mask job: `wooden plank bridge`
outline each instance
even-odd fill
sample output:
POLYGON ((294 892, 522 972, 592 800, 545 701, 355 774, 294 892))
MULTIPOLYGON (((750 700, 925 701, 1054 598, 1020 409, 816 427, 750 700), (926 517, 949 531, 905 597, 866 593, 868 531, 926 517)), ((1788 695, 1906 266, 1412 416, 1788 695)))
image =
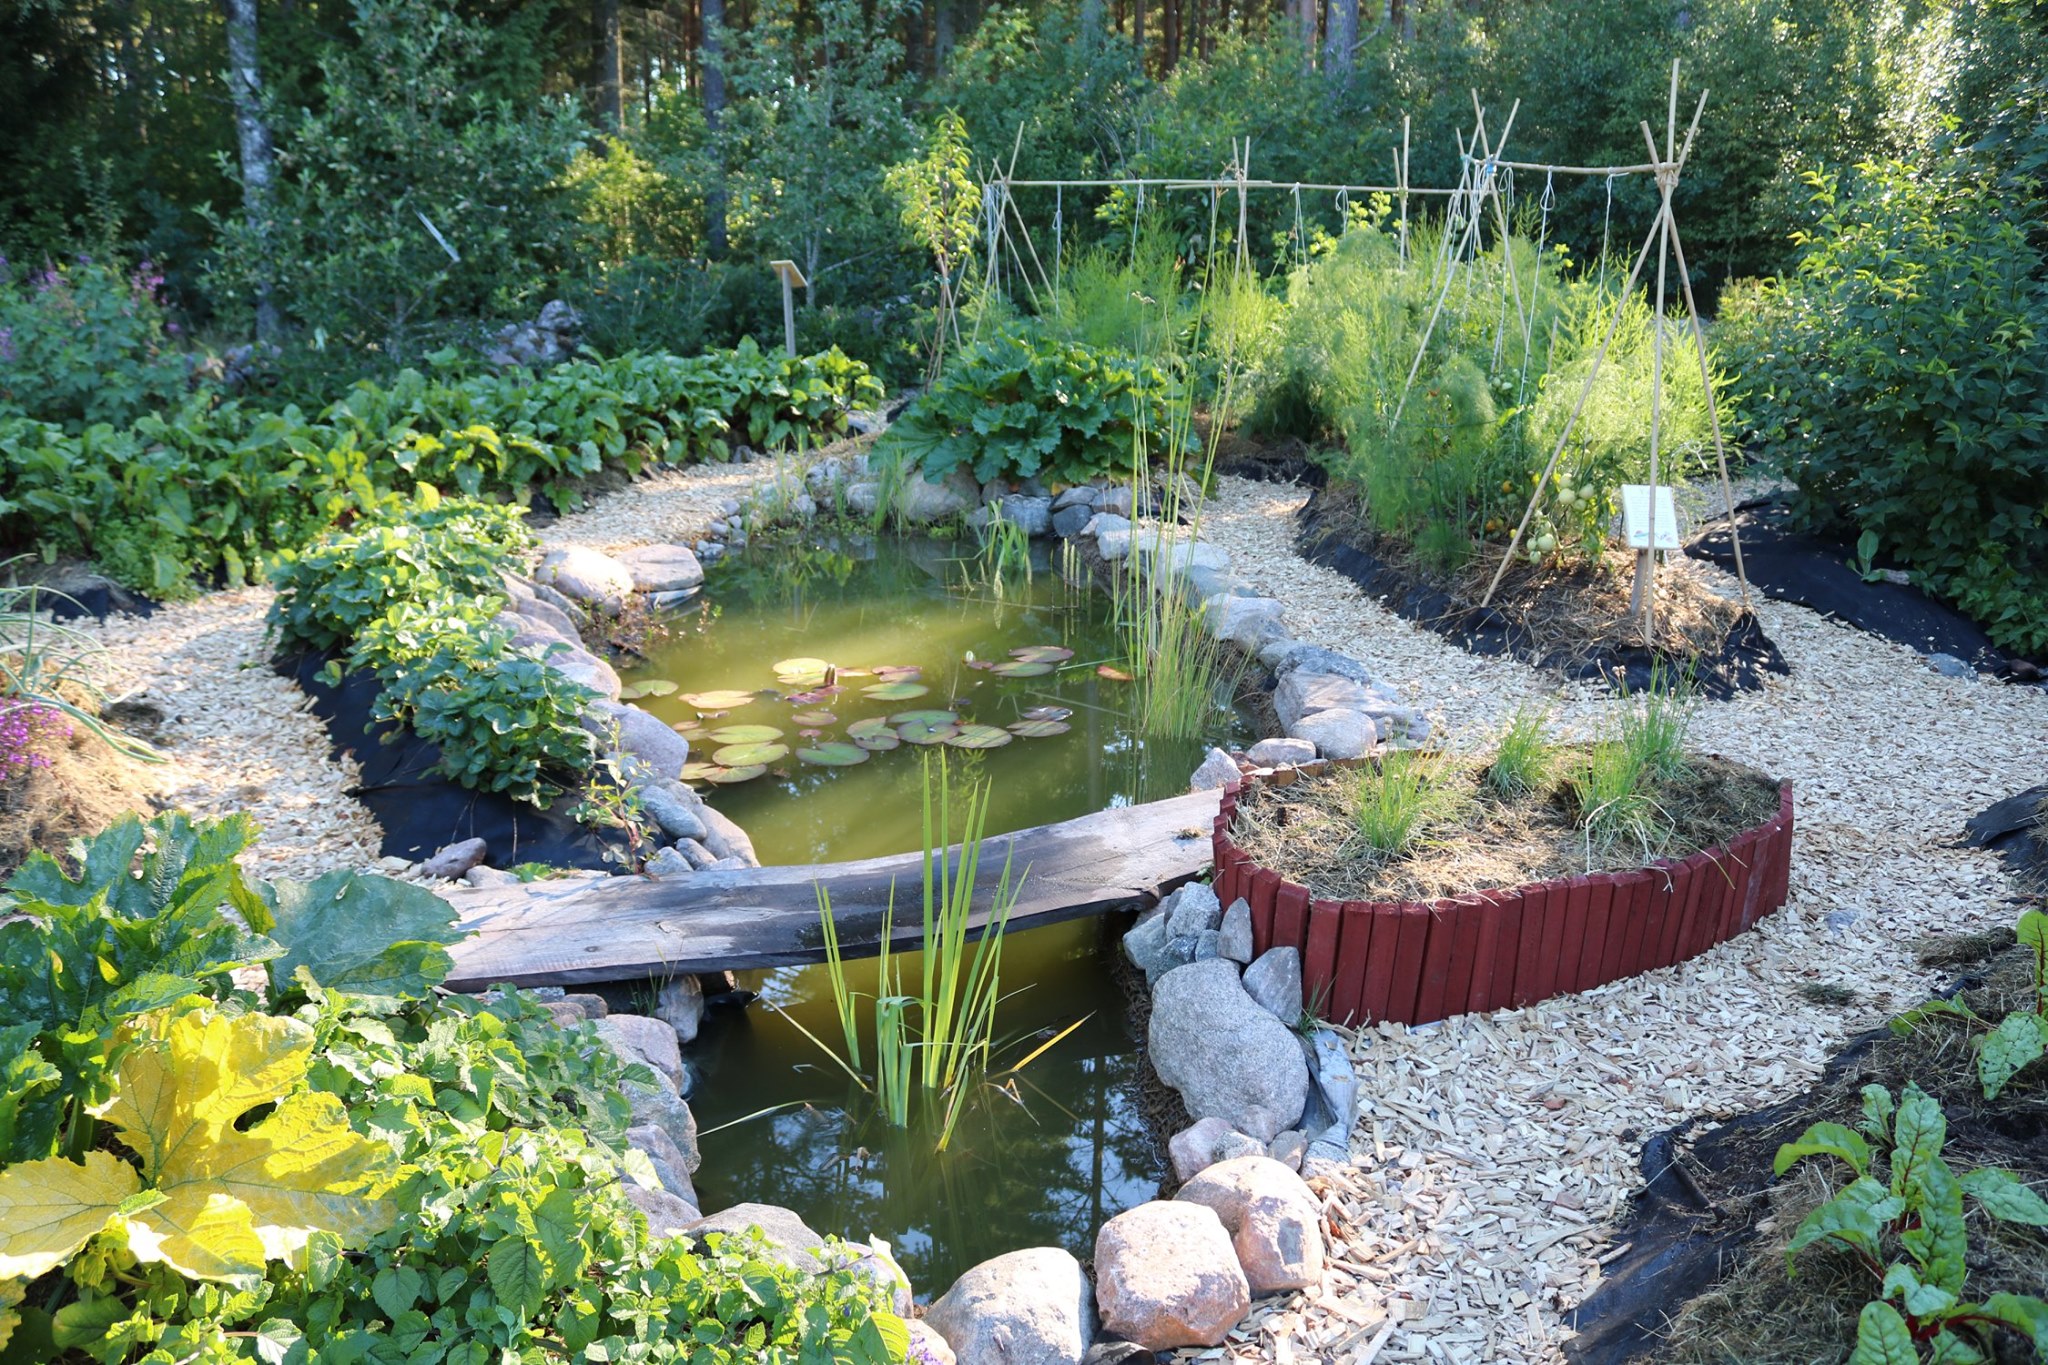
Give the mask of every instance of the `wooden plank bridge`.
MULTIPOLYGON (((698 873, 677 879, 583 875, 504 887, 456 887, 444 891, 471 935, 451 949, 456 964, 448 986, 467 991, 494 984, 567 985, 823 961, 816 887, 828 889, 843 954, 851 958, 877 954, 893 886, 896 908, 890 939, 894 948, 915 949, 921 937, 921 853, 847 862, 698 873)), ((987 909, 1007 858, 1022 884, 1009 924, 1015 931, 1117 908, 1145 906, 1208 867, 1219 792, 1208 790, 985 839, 982 850, 973 924, 985 929, 987 909)))

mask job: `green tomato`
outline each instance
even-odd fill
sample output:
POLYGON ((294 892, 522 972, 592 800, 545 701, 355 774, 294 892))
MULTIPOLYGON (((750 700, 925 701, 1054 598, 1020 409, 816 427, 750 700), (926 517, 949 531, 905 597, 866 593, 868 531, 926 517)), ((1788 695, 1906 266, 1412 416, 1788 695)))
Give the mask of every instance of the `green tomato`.
POLYGON ((1591 501, 1595 495, 1595 490, 1592 484, 1581 485, 1577 492, 1578 499, 1585 501, 1591 501))

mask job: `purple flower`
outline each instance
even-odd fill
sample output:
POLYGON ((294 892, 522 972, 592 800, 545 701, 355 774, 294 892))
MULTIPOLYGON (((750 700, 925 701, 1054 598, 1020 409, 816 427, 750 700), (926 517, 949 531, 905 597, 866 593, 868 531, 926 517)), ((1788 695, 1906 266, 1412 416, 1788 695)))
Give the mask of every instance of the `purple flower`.
POLYGON ((51 767, 52 757, 44 751, 69 741, 75 729, 59 709, 42 703, 0 702, 0 782, 11 780, 26 772, 51 767))

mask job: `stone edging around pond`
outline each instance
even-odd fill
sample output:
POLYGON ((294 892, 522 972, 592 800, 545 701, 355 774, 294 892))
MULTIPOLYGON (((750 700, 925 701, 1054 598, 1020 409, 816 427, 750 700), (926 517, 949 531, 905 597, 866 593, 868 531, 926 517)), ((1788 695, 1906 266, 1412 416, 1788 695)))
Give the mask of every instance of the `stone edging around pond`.
POLYGON ((1423 903, 1323 900, 1249 858, 1228 836, 1237 801, 1249 778, 1227 786, 1212 836, 1218 895, 1248 917, 1252 946, 1264 954, 1289 953, 1325 1017, 1343 1022, 1424 1024, 1457 1014, 1531 1005, 1557 995, 1583 991, 1694 957, 1743 932, 1786 903, 1795 817, 1792 784, 1781 783, 1778 812, 1720 846, 1632 871, 1592 874, 1423 903))

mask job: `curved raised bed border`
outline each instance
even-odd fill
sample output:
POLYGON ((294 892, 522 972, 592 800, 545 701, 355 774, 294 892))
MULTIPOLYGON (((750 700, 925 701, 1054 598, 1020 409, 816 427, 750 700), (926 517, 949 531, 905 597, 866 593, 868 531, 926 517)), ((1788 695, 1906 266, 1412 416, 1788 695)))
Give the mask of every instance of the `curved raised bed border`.
POLYGON ((1792 785, 1782 783, 1778 813, 1715 848, 1629 872, 1593 874, 1427 902, 1329 901, 1253 862, 1227 835, 1244 783, 1225 789, 1213 833, 1216 889, 1225 906, 1243 897, 1251 907, 1255 950, 1291 945, 1301 951, 1304 989, 1324 1019, 1348 1025, 1388 1021, 1421 1025, 1457 1014, 1531 1005, 1554 996, 1586 990, 1691 958, 1741 933, 1786 902, 1795 816, 1792 785))

